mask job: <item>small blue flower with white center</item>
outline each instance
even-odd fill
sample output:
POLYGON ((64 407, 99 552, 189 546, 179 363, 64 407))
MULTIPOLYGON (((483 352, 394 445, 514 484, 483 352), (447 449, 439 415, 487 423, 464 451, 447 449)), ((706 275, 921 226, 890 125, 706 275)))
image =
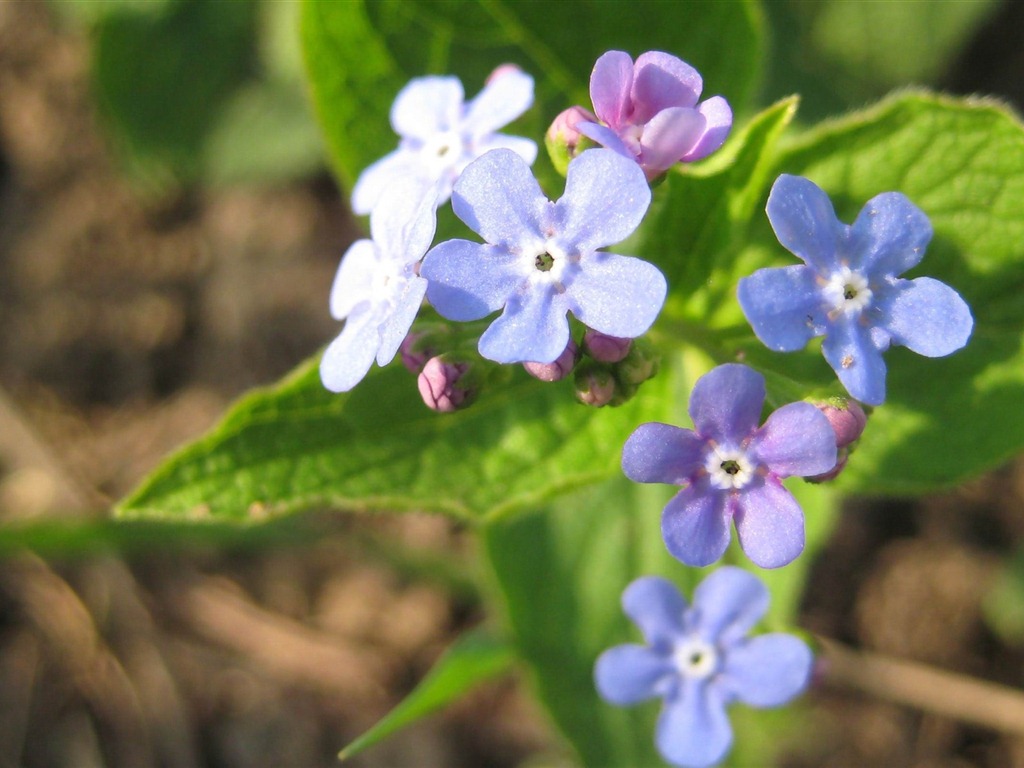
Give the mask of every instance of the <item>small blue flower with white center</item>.
POLYGON ((586 150, 569 164, 564 195, 555 203, 546 198, 526 162, 511 150, 491 151, 468 166, 455 185, 452 202, 455 213, 486 241, 482 244, 457 238, 436 245, 425 257, 420 274, 428 280, 427 299, 442 316, 455 321, 475 321, 502 308, 503 312, 480 337, 479 350, 484 357, 500 363, 551 363, 563 353, 570 339, 568 312, 593 330, 615 337, 634 338, 648 331, 664 304, 667 287, 665 278, 655 266, 640 259, 597 250, 626 238, 637 228, 648 208, 652 193, 638 164, 607 149, 586 150))
POLYGON ((533 79, 516 67, 505 65, 494 72, 481 92, 471 102, 465 103, 462 83, 454 76, 429 76, 412 79, 399 93, 391 109, 390 118, 393 129, 402 138, 398 148, 363 171, 352 190, 352 208, 356 214, 368 214, 385 189, 410 178, 437 185, 437 204, 442 205, 449 199, 454 182, 469 163, 486 152, 498 148, 511 149, 532 165, 537 153, 537 144, 529 139, 503 134, 496 131, 522 115, 533 103, 533 79))
POLYGON ((835 467, 837 454, 835 434, 826 417, 813 405, 804 401, 787 404, 774 411, 762 426, 758 426, 766 394, 764 376, 741 364, 726 364, 717 367, 696 381, 688 407, 694 430, 653 422, 640 425, 628 439, 623 449, 622 469, 635 482, 674 484, 684 486, 665 506, 662 517, 662 533, 669 552, 688 566, 707 566, 721 558, 730 542, 730 522, 734 523, 742 549, 753 562, 764 569, 785 566, 802 552, 805 541, 803 512, 795 498, 780 482, 785 477, 819 475, 835 467))
POLYGON ((660 696, 664 704, 656 726, 655 743, 663 758, 673 765, 688 768, 704 768, 722 761, 731 746, 733 735, 725 707, 736 701, 760 708, 782 706, 807 688, 813 666, 813 656, 807 645, 794 635, 775 633, 749 637, 748 633, 768 609, 769 593, 761 581, 748 572, 736 567, 723 567, 713 572, 696 589, 690 606, 672 583, 660 577, 641 577, 628 586, 622 597, 623 610, 641 630, 647 645, 631 644, 616 646, 602 653, 595 665, 595 683, 600 696, 614 705, 627 706, 660 696))
POLYGON ((757 337, 772 350, 785 352, 802 349, 812 337, 825 336, 821 350, 851 396, 869 405, 881 405, 886 397, 886 369, 882 354, 893 343, 928 357, 942 357, 965 346, 974 326, 969 307, 953 288, 928 276, 909 280, 897 277, 921 262, 933 231, 927 216, 899 192, 883 193, 869 200, 852 226, 838 221, 827 194, 806 178, 782 174, 773 185, 767 205, 768 218, 781 244, 804 261, 804 265, 762 269, 738 281, 739 302, 757 337))
POLYGON ((361 381, 374 361, 383 366, 395 357, 421 306, 428 282, 418 275, 419 263, 432 241, 436 227, 435 206, 436 196, 433 186, 407 181, 385 191, 370 216, 371 239, 361 239, 352 244, 343 257, 330 292, 330 310, 333 318, 346 321, 340 334, 325 350, 320 367, 321 379, 327 389, 336 392, 348 391, 361 381))

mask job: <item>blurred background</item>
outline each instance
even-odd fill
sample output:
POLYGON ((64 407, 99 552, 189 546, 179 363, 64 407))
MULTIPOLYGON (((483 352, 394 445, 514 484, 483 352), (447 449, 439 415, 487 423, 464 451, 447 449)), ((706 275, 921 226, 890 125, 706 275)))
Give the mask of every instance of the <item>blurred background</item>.
MULTIPOLYGON (((329 171, 304 91, 295 2, 164 0, 0 0, 0 766, 206 766, 246 768, 335 765, 337 751, 408 692, 457 633, 483 619, 473 584, 474 541, 446 520, 424 516, 357 518, 324 513, 249 530, 107 523, 104 511, 177 446, 201 434, 247 388, 272 382, 321 348, 339 329, 327 312, 327 293, 342 252, 360 231, 329 171)), ((804 597, 804 628, 858 647, 1024 688, 1024 463, 1018 461, 951 494, 912 500, 851 501, 804 597)), ((810 122, 866 103, 911 82, 962 94, 994 94, 1020 108, 1024 99, 1024 5, 1010 1, 880 2, 774 0, 763 7, 772 38, 760 104, 797 91, 804 95, 799 119, 810 122)), ((786 758, 788 766, 1024 766, 1024 740, 836 690, 821 689, 808 696, 816 734, 786 758)), ((519 680, 509 677, 351 761, 352 766, 485 767, 570 764, 519 680)))

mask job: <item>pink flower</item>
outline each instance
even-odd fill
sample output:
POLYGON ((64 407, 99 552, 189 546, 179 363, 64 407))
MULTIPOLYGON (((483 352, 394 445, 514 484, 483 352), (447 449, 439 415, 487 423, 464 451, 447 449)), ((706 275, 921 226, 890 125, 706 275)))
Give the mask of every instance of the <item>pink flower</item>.
POLYGON ((597 60, 590 80, 590 92, 596 114, 602 123, 579 123, 578 130, 592 140, 635 160, 643 169, 650 181, 677 163, 698 160, 717 150, 723 143, 732 126, 732 110, 722 96, 716 96, 698 104, 703 85, 700 75, 693 67, 672 55, 656 51, 642 53, 634 63, 629 54, 619 51, 608 51, 597 60))

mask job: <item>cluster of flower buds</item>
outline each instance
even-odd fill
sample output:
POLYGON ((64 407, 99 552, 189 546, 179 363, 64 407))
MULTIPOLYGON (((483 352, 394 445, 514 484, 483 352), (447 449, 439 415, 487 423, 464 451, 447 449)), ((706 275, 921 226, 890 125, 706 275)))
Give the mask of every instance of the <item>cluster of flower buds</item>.
POLYGON ((653 377, 657 373, 660 357, 645 339, 627 339, 611 337, 589 330, 583 340, 584 361, 576 368, 574 380, 577 399, 585 404, 597 407, 622 405, 634 396, 642 383, 653 377))

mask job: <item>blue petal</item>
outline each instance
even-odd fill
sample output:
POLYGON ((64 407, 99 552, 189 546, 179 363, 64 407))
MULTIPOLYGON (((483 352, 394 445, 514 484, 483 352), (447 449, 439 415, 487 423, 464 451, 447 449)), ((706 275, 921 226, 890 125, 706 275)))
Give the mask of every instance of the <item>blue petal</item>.
POLYGON ((803 550, 805 542, 804 519, 802 509, 789 491, 776 479, 768 477, 764 482, 750 486, 741 494, 734 520, 741 548, 753 563, 763 568, 777 568, 792 562, 803 550))
POLYGON ((779 633, 759 636, 733 646, 726 655, 722 681, 729 693, 748 705, 756 707, 775 707, 786 703, 800 693, 807 687, 813 667, 814 659, 808 645, 795 636, 779 633))
POLYGON ((794 402, 783 406, 772 413, 764 425, 755 435, 750 444, 750 450, 759 462, 765 464, 771 473, 780 477, 797 476, 805 477, 824 473, 832 469, 836 461, 836 441, 835 434, 827 419, 819 409, 807 402, 794 402))
POLYGON ((636 154, 630 150, 614 130, 604 125, 587 121, 582 121, 576 125, 578 131, 583 135, 606 148, 611 150, 635 163, 637 159, 636 154))
POLYGON ((364 378, 369 369, 380 346, 379 319, 377 313, 370 311, 356 313, 350 316, 338 337, 326 349, 321 360, 320 369, 321 380, 327 389, 334 392, 342 392, 349 391, 364 378))
POLYGON ((688 681, 680 695, 666 703, 658 719, 655 740, 660 753, 671 764, 688 768, 705 768, 717 764, 724 758, 732 743, 732 730, 720 695, 713 686, 703 681, 688 681))
POLYGON ((394 185, 403 183, 409 179, 417 179, 426 183, 434 181, 426 176, 423 165, 416 152, 401 148, 390 153, 366 168, 359 176, 353 188, 351 203, 353 211, 358 215, 365 215, 370 213, 384 191, 394 185))
POLYGON ((667 548, 672 555, 687 565, 702 567, 712 564, 721 558, 727 548, 730 538, 729 524, 725 509, 725 494, 712 489, 705 479, 685 488, 673 497, 664 508, 662 519, 662 534, 667 548))
POLYGON ((693 594, 694 625, 708 641, 727 645, 744 636, 768 610, 769 594, 763 583, 751 573, 735 566, 723 566, 713 572, 698 585, 693 594))
POLYGON ((345 319, 359 304, 373 301, 373 282, 380 262, 377 249, 373 242, 367 239, 361 239, 353 243, 343 256, 331 287, 329 299, 330 314, 337 320, 345 319))
POLYGON ((400 136, 426 140, 437 133, 455 129, 461 120, 464 92, 460 80, 453 76, 427 76, 413 79, 400 91, 392 105, 390 116, 392 127, 400 136))
POLYGON ((408 333, 422 304, 428 282, 416 276, 404 282, 401 293, 395 299, 387 318, 380 328, 380 343, 376 358, 377 364, 383 366, 392 360, 408 333))
POLYGON ((442 316, 455 321, 470 321, 479 319, 502 307, 510 296, 525 282, 526 278, 517 266, 519 260, 507 251, 464 240, 450 240, 441 243, 427 253, 420 268, 420 276, 428 280, 426 295, 429 301, 442 316))
POLYGON ((768 217, 780 243, 820 274, 830 274, 838 268, 837 247, 845 239, 847 227, 837 220, 830 200, 826 193, 808 179, 784 174, 777 179, 772 188, 766 207, 768 217))
POLYGON ((871 331, 856 320, 841 319, 831 325, 822 346, 823 354, 851 396, 864 403, 871 405, 881 405, 885 399, 885 387, 886 367, 881 353, 872 341, 871 331))
POLYGON ((689 413, 699 436, 734 446, 753 432, 758 426, 765 397, 765 384, 763 376, 750 368, 740 364, 725 364, 717 367, 698 379, 692 391, 689 403, 689 413))
POLYGON ((805 265, 795 265, 790 267, 761 269, 739 280, 737 293, 740 306, 759 340, 772 350, 782 352, 796 351, 803 348, 811 338, 824 332, 825 315, 822 309, 822 296, 815 271, 805 265))
POLYGON ((487 329, 480 338, 478 348, 483 357, 501 363, 529 362, 548 363, 558 358, 565 349, 570 337, 567 311, 562 297, 557 295, 552 287, 544 286, 511 297, 506 305, 505 310, 487 329))
POLYGON ((435 206, 437 198, 435 185, 412 179, 404 179, 400 182, 394 183, 382 192, 370 216, 370 227, 372 238, 379 248, 382 258, 394 260, 406 264, 418 262, 429 248, 435 232, 436 222, 435 206))
POLYGON ((510 149, 495 149, 483 155, 467 166, 455 184, 451 202, 456 215, 488 243, 543 250, 544 239, 541 232, 548 217, 549 204, 525 160, 510 149))
POLYGON ((928 217, 903 194, 896 192, 888 192, 876 196, 867 202, 851 228, 848 256, 851 268, 872 276, 897 276, 910 269, 920 262, 931 239, 933 231, 928 217))
POLYGON ((505 126, 520 116, 532 105, 534 97, 534 79, 522 71, 510 71, 493 78, 467 106, 465 118, 463 124, 465 130, 473 135, 478 137, 487 135, 505 126))
POLYGON ((648 576, 638 578, 627 587, 622 596, 622 603, 624 611, 639 627, 649 645, 658 648, 669 648, 685 631, 684 615, 687 608, 686 601, 673 583, 661 577, 648 576))
POLYGON ((973 328, 973 319, 969 307, 954 289, 939 281, 928 277, 920 277, 911 281, 899 280, 891 293, 887 293, 878 305, 884 319, 882 323, 894 343, 905 346, 917 353, 929 357, 939 357, 947 355, 961 348, 967 343, 973 328))
POLYGON ((659 695, 659 682, 676 672, 668 657, 657 654, 647 647, 631 644, 613 647, 601 654, 595 665, 594 675, 596 687, 601 697, 610 703, 622 706, 632 705, 659 695))
POLYGON ((653 422, 640 425, 629 437, 623 449, 622 468, 627 477, 636 482, 683 485, 702 468, 705 442, 692 431, 666 424, 653 422))
POLYGON ((579 320, 592 329, 618 338, 635 338, 645 333, 656 319, 664 303, 667 290, 666 280, 658 267, 640 259, 603 252, 597 252, 582 259, 572 280, 565 289, 573 312, 579 320))
POLYGON ((555 203, 556 215, 564 241, 582 253, 619 242, 633 233, 644 217, 651 200, 651 193, 645 175, 636 162, 608 149, 592 149, 584 152, 569 163, 564 196, 555 203))

